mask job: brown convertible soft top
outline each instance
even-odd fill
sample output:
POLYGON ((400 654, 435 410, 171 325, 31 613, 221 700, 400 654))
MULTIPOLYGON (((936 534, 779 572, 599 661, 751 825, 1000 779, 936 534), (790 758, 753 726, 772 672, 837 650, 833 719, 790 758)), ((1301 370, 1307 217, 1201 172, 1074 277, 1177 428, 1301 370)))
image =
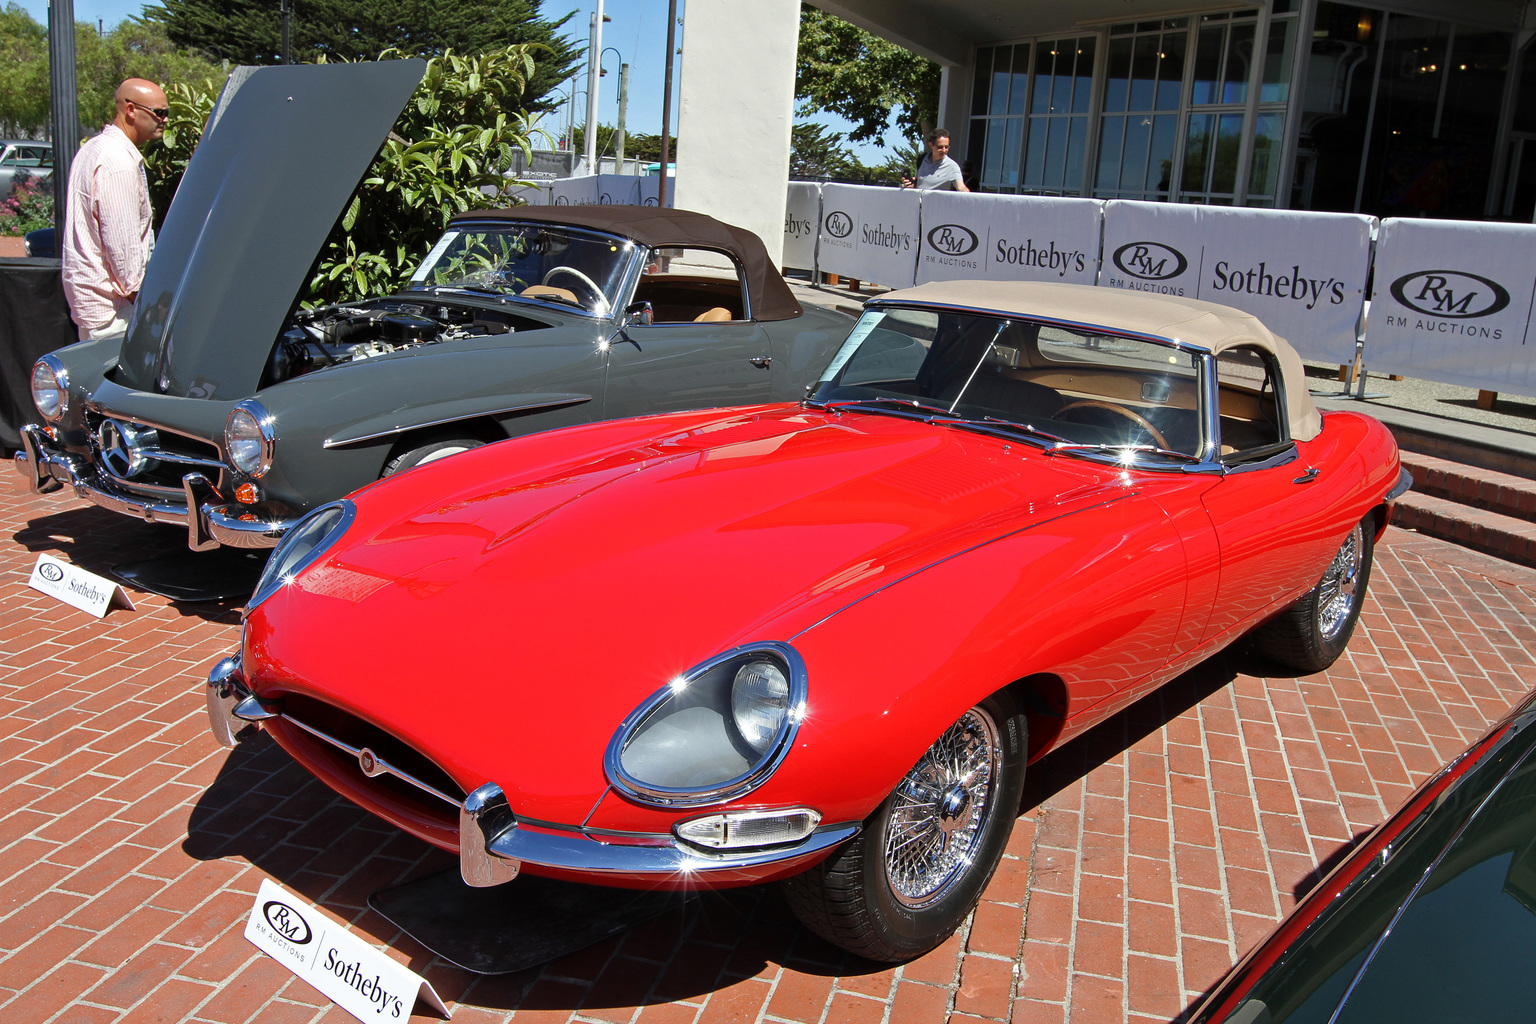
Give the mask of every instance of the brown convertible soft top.
POLYGON ((532 206, 464 212, 452 216, 450 225, 468 221, 497 220, 562 224, 610 233, 649 247, 702 247, 725 251, 740 263, 749 295, 753 319, 765 321, 790 319, 802 315, 803 309, 770 260, 761 239, 752 232, 719 221, 702 213, 659 207, 595 204, 574 206, 532 206))

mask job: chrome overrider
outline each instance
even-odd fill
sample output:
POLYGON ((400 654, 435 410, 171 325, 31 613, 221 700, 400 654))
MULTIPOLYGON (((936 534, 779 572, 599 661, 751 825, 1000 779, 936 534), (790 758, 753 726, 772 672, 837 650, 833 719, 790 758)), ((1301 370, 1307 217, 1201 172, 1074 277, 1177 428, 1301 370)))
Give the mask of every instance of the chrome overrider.
POLYGON ((85 457, 61 449, 45 429, 32 423, 21 427, 21 447, 14 457, 14 466, 27 480, 33 493, 46 494, 70 486, 78 497, 112 511, 155 522, 186 526, 189 547, 199 552, 223 545, 243 549, 272 548, 302 516, 271 518, 240 519, 250 511, 239 505, 224 503, 212 481, 202 472, 187 473, 182 479, 184 502, 159 501, 119 491, 85 457), (197 514, 189 515, 189 509, 197 509, 197 514))
POLYGON ((467 884, 478 887, 496 886, 515 879, 524 863, 588 875, 643 876, 659 880, 707 876, 717 872, 731 872, 814 858, 853 837, 861 830, 860 822, 821 826, 799 843, 722 853, 697 849, 668 834, 622 834, 645 845, 605 842, 601 832, 539 822, 533 829, 516 817, 502 788, 488 781, 461 802, 384 761, 367 748, 357 748, 286 715, 271 702, 264 702, 246 686, 238 654, 219 661, 208 676, 207 708, 212 733, 223 746, 234 747, 246 727, 276 717, 357 758, 366 775, 390 774, 459 809, 461 875, 467 884))

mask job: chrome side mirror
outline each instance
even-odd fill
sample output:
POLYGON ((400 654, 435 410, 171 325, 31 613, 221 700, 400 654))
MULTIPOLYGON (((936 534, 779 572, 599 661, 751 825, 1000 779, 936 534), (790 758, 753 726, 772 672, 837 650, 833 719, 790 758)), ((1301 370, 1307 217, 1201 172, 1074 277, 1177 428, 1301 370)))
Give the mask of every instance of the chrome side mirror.
POLYGON ((648 301, 639 301, 631 303, 626 309, 622 327, 639 326, 650 326, 654 321, 654 314, 652 304, 648 301))

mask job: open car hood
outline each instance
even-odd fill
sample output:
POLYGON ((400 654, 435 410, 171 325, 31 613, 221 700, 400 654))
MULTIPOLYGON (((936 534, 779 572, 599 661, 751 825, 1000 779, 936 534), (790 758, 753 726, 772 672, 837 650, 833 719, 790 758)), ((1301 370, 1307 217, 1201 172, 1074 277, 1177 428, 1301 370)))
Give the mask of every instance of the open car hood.
POLYGON ((121 352, 119 382, 133 388, 191 397, 234 400, 254 393, 275 340, 325 239, 423 74, 425 61, 413 60, 239 69, 226 85, 164 220, 121 352))

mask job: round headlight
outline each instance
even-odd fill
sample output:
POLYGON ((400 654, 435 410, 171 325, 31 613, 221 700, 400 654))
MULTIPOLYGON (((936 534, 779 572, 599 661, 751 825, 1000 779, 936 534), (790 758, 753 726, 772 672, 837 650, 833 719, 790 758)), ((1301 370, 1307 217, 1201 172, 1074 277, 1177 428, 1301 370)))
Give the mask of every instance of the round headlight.
POLYGON ((787 754, 806 705, 805 665, 790 645, 770 641, 735 649, 704 662, 658 691, 625 719, 610 742, 604 761, 609 779, 621 792, 640 802, 658 806, 695 806, 734 798, 761 786, 787 754))
POLYGON ((31 389, 33 401, 39 413, 45 420, 56 421, 66 411, 68 402, 68 375, 61 363, 51 355, 39 359, 34 365, 31 376, 31 389))
POLYGON ((732 687, 731 703, 734 722, 741 736, 752 749, 760 753, 766 750, 783 725, 789 706, 789 683, 784 671, 775 661, 755 660, 744 665, 736 672, 732 687))
POLYGON ((237 472, 249 477, 258 478, 264 475, 271 467, 275 438, 272 428, 272 416, 255 400, 247 400, 238 404, 230 413, 225 426, 225 449, 229 462, 237 472))
POLYGON ((259 579, 254 593, 247 607, 248 612, 294 578, 323 554, 344 533, 354 517, 355 509, 350 501, 343 500, 314 510, 291 529, 273 551, 259 579))

